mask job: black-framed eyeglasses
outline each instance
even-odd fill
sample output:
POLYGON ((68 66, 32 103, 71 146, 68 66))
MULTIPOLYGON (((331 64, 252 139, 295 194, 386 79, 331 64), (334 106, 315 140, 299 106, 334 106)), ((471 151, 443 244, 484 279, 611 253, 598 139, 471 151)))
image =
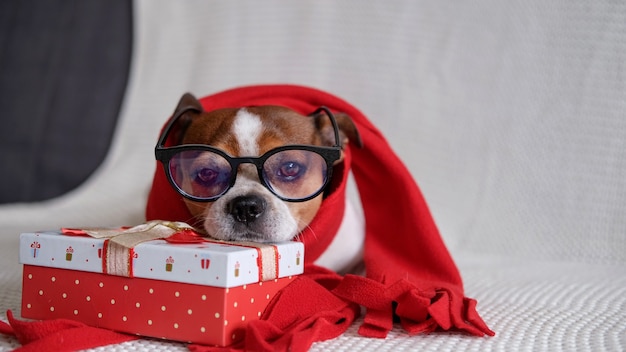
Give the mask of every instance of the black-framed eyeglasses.
POLYGON ((338 126, 334 116, 327 107, 320 107, 310 115, 316 115, 323 111, 329 117, 334 130, 335 144, 331 147, 307 145, 288 145, 275 148, 258 157, 234 157, 217 148, 202 144, 190 144, 167 147, 164 146, 173 127, 180 116, 191 110, 199 111, 191 107, 179 112, 171 118, 162 133, 155 148, 155 156, 162 164, 168 180, 175 190, 184 197, 194 201, 205 202, 215 201, 226 193, 235 183, 239 165, 249 163, 256 166, 259 179, 266 188, 282 200, 294 202, 307 201, 321 194, 330 182, 334 162, 340 159, 341 153, 338 126))

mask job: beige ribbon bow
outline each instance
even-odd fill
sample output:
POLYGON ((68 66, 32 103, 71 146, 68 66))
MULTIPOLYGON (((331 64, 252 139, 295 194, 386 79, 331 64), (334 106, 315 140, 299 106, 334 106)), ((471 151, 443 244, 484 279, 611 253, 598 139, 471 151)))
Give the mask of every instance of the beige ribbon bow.
POLYGON ((132 270, 132 266, 133 248, 137 245, 144 242, 153 240, 166 238, 176 233, 186 229, 193 230, 193 227, 183 222, 175 222, 157 220, 138 225, 122 231, 115 229, 93 228, 80 229, 85 233, 91 237, 100 239, 106 238, 103 256, 103 271, 107 274, 130 277, 133 277, 132 270))

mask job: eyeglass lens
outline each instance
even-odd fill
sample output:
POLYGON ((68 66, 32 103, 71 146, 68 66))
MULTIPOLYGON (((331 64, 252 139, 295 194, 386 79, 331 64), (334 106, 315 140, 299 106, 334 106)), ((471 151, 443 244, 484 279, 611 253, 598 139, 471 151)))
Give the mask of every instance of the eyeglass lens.
MULTIPOLYGON (((293 200, 304 199, 318 192, 326 184, 327 172, 326 160, 316 152, 306 150, 292 149, 274 153, 266 159, 262 166, 261 177, 267 188, 280 197, 293 200)), ((219 154, 209 151, 188 150, 176 153, 170 160, 169 169, 172 180, 179 190, 193 197, 201 199, 210 199, 218 197, 227 192, 236 173, 228 159, 219 154)))

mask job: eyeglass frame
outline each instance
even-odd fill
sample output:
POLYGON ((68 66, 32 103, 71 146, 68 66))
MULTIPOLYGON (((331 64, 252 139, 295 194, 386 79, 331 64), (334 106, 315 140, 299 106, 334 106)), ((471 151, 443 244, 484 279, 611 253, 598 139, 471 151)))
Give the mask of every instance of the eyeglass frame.
POLYGON ((234 157, 222 150, 206 144, 185 144, 165 147, 165 143, 177 120, 184 114, 190 111, 199 113, 203 112, 194 106, 188 106, 181 110, 170 119, 163 130, 155 147, 155 157, 162 165, 169 183, 179 194, 190 200, 198 202, 211 202, 215 201, 227 193, 235 185, 239 166, 246 163, 255 165, 259 179, 265 188, 282 200, 292 202, 304 202, 319 196, 331 182, 334 163, 341 158, 341 150, 338 125, 332 112, 326 106, 321 106, 308 116, 314 116, 323 111, 330 119, 334 132, 335 142, 334 146, 321 146, 297 144, 280 146, 272 149, 257 157, 248 156, 242 157, 234 157), (287 150, 302 150, 314 152, 322 157, 326 163, 326 178, 319 190, 304 198, 292 198, 284 197, 277 193, 263 175, 263 166, 266 160, 275 154, 287 150), (219 195, 207 198, 194 196, 183 191, 174 181, 169 166, 172 157, 177 154, 189 150, 210 152, 220 155, 228 162, 231 167, 230 183, 219 195))

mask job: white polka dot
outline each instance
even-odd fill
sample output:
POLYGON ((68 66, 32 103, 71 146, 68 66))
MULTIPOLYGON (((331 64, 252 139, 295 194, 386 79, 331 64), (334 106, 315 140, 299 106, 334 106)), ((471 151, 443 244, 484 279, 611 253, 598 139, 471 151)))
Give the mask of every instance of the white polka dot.
POLYGON ((137 307, 135 308, 140 308, 141 304, 140 306, 140 302, 136 302, 135 306, 137 307))
POLYGON ((270 297, 270 296, 268 293, 266 296, 266 299, 269 299, 270 297))
POLYGON ((129 289, 128 285, 124 285, 123 289, 124 291, 128 291, 129 289))
POLYGON ((234 340, 236 339, 236 334, 232 334, 231 338, 234 340))
POLYGON ((179 328, 179 324, 178 323, 174 323, 174 328, 177 329, 179 328))
POLYGON ((81 282, 77 279, 74 281, 76 285, 79 285, 80 283, 81 282))
POLYGON ((153 324, 152 320, 148 320, 147 323, 148 325, 152 325, 153 324))
POLYGON ((102 318, 103 316, 103 314, 102 313, 98 313, 98 318, 102 318))
POLYGON ((166 309, 166 306, 162 306, 161 309, 163 311, 167 310, 166 309))
POLYGON ((102 282, 101 283, 100 281, 99 286, 101 289, 104 285, 104 283, 102 282))
POLYGON ((254 303, 254 298, 251 298, 250 301, 250 303, 254 303))
POLYGON ((246 290, 247 289, 247 285, 243 285, 243 290, 246 290))
POLYGON ((224 326, 227 326, 228 325, 228 321, 226 320, 224 320, 224 326))
POLYGON ((219 319, 220 317, 220 313, 218 312, 215 313, 215 318, 219 319))
POLYGON ((32 279, 33 277, 32 273, 31 275, 30 273, 28 276, 28 279, 32 279))
POLYGON ((202 295, 201 298, 203 301, 207 299, 206 295, 202 295))
POLYGON ((201 327, 200 330, 203 334, 204 333, 206 332, 206 328, 205 327, 201 327))
POLYGON ((245 321, 246 317, 244 316, 242 316, 241 319, 243 321, 245 321))
POLYGON ((27 304, 27 308, 29 309, 33 306, 31 304, 27 304))
POLYGON ((67 298, 67 294, 65 293, 63 293, 62 296, 62 298, 67 298))
POLYGON ((262 313, 262 312, 259 311, 257 315, 259 317, 261 317, 262 313))
POLYGON ((150 295, 151 294, 155 293, 154 292, 154 291, 151 287, 149 290, 150 295))
POLYGON ((177 290, 174 295, 176 296, 174 297, 179 297, 180 295, 180 294, 177 290))
POLYGON ((127 321, 127 317, 125 316, 123 316, 122 319, 125 323, 127 321))
POLYGON ((188 309, 187 313, 190 315, 192 315, 192 309, 188 309))
POLYGON ((51 313, 52 312, 56 309, 52 306, 50 308, 51 313))
POLYGON ((111 301, 110 301, 113 306, 116 302, 115 299, 111 299, 111 301))
POLYGON ((75 310, 73 311, 74 315, 78 315, 79 311, 77 310, 75 310))
POLYGON ((44 292, 43 290, 39 290, 39 292, 38 292, 40 296, 43 296, 44 292))
POLYGON ((52 276, 54 277, 51 277, 51 281, 54 282, 56 281, 56 277, 52 276))
POLYGON ((259 286, 262 286, 263 284, 263 282, 259 282, 259 286))
POLYGON ((91 297, 90 296, 86 296, 86 301, 90 301, 91 299, 91 297))
POLYGON ((238 306, 238 302, 234 302, 233 306, 236 307, 238 306))

